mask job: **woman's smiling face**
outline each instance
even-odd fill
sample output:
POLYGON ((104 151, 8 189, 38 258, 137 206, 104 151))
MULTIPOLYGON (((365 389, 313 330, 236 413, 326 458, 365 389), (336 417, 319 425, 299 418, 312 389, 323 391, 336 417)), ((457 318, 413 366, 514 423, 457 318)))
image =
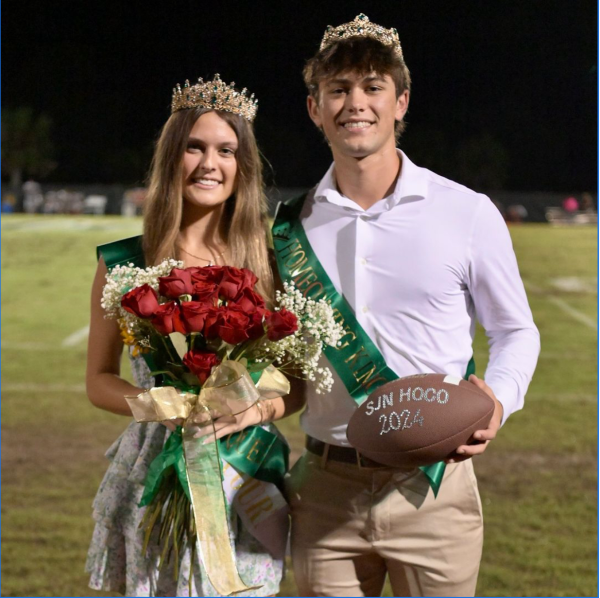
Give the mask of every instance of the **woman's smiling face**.
POLYGON ((234 129, 214 111, 210 111, 203 114, 198 118, 190 132, 183 160, 183 175, 182 187, 184 200, 198 207, 212 207, 222 204, 234 193, 236 186, 237 164, 236 154, 238 147, 238 140, 234 129))

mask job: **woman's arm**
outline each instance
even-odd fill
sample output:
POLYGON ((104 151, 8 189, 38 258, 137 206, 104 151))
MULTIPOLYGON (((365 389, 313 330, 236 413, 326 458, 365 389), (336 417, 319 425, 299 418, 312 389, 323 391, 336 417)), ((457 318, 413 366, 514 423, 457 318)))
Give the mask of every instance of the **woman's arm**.
POLYGON ((306 381, 294 378, 290 380, 290 393, 283 397, 279 397, 275 399, 259 401, 256 405, 259 412, 262 416, 262 423, 272 422, 289 416, 298 411, 305 405, 305 389, 306 381))
POLYGON ((96 407, 121 415, 132 416, 131 410, 124 397, 126 395, 136 395, 143 391, 120 377, 120 365, 123 345, 117 321, 106 319, 101 304, 102 290, 106 280, 107 267, 101 257, 98 266, 92 287, 91 302, 91 314, 86 375, 86 386, 88 398, 96 407))

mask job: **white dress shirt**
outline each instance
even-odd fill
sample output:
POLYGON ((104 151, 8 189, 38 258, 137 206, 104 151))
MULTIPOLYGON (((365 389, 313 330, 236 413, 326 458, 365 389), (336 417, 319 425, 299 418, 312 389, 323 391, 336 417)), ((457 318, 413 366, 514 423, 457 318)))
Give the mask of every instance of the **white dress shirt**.
MULTIPOLYGON (((489 198, 417 166, 398 150, 402 160, 401 172, 393 193, 365 210, 337 191, 333 164, 315 190, 307 198, 300 217, 310 244, 337 291, 342 293, 352 308, 359 323, 382 354, 389 367, 401 377, 421 373, 443 373, 463 377, 471 358, 476 319, 483 325, 489 340, 490 354, 485 380, 504 407, 503 423, 509 415, 523 406, 524 397, 535 368, 540 348, 539 333, 534 325, 507 228, 500 214, 489 198)), ((328 443, 349 446, 346 436, 347 424, 357 405, 329 363, 335 381, 331 394, 317 395, 312 385, 307 385, 307 407, 301 417, 301 425, 307 434, 328 443)))

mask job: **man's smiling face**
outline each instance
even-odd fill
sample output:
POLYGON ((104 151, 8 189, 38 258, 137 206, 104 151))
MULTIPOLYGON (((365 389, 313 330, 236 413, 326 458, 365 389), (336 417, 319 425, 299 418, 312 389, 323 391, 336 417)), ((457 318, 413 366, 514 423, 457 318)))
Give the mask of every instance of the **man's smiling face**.
POLYGON ((345 72, 320 82, 318 98, 309 95, 308 102, 309 115, 315 124, 322 129, 330 144, 334 155, 343 155, 356 158, 362 158, 377 153, 389 144, 395 147, 395 122, 402 119, 408 107, 408 91, 403 92, 397 99, 394 82, 389 75, 379 75, 375 73, 363 74, 352 72, 345 72))

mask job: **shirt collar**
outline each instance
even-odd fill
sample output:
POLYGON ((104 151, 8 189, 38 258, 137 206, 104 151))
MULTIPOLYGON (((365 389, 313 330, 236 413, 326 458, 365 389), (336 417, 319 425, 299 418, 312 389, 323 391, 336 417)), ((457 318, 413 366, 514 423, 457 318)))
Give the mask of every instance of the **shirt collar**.
MULTIPOLYGON (((370 213, 379 213, 390 209, 409 197, 413 199, 425 199, 427 191, 427 180, 424 169, 417 166, 409 160, 405 153, 398 149, 396 149, 402 161, 401 171, 392 194, 376 203, 366 211, 370 213)), ((361 212, 365 211, 349 198, 344 196, 337 190, 334 163, 332 164, 315 190, 315 199, 325 201, 361 212)))

